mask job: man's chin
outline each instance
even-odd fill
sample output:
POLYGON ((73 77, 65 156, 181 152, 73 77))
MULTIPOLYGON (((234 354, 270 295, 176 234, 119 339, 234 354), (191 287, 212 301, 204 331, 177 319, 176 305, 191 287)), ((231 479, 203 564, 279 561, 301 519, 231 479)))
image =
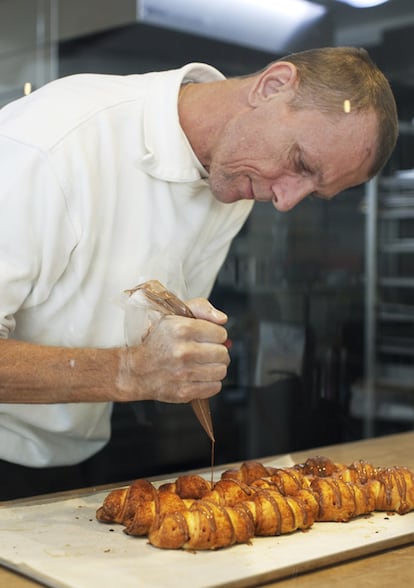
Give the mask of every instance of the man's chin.
POLYGON ((238 201, 248 199, 244 196, 239 194, 222 194, 221 192, 217 193, 213 191, 212 192, 212 193, 215 199, 221 203, 226 204, 232 204, 238 201))

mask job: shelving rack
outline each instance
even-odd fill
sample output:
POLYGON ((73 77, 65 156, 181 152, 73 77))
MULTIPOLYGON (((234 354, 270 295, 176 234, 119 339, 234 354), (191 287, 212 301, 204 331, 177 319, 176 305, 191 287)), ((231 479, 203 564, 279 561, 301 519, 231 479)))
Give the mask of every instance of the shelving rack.
POLYGON ((366 438, 374 435, 376 422, 380 420, 410 424, 414 422, 414 170, 405 172, 398 172, 391 177, 372 180, 366 187, 366 212, 367 216, 366 231, 365 370, 363 397, 365 406, 359 407, 364 417, 364 431, 366 438))

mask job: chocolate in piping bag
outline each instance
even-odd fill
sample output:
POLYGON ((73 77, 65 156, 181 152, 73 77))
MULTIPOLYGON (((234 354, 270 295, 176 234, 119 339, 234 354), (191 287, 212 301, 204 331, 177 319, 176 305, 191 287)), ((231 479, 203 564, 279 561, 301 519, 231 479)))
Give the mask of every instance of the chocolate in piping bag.
MULTIPOLYGON (((184 316, 195 319, 194 315, 187 305, 183 302, 173 293, 167 289, 157 280, 149 280, 125 292, 131 295, 139 289, 150 303, 153 309, 165 314, 184 316)), ((213 443, 215 441, 209 402, 209 399, 194 399, 191 403, 194 412, 202 426, 213 443)))

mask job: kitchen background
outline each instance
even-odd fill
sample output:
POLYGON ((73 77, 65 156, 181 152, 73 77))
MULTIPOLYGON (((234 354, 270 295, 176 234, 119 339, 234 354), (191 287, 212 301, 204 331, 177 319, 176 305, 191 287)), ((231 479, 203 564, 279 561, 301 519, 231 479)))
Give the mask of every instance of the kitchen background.
MULTIPOLYGON (((82 72, 128 74, 178 67, 189 61, 206 61, 230 76, 253 72, 289 52, 325 45, 363 45, 387 75, 397 97, 401 131, 397 148, 382 176, 369 184, 338 195, 333 202, 308 199, 290 213, 279 213, 267 204, 257 205, 246 226, 235 240, 212 293, 212 301, 228 313, 232 361, 222 394, 211 401, 216 437, 216 460, 218 464, 412 429, 414 424, 414 169, 414 12, 412 0, 391 0, 375 7, 357 8, 339 0, 249 0, 0 0, 0 106, 57 77, 82 72)), ((112 441, 92 467, 101 468, 102 483, 210 465, 210 442, 188 406, 163 405, 149 402, 114 406, 112 441)))

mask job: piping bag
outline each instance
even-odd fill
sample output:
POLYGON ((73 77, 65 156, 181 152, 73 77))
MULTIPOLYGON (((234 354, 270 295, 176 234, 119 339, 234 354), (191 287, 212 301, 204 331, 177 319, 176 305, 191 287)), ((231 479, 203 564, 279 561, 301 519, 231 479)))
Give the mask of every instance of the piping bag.
MULTIPOLYGON (((131 289, 124 291, 129 297, 138 292, 142 294, 152 309, 166 315, 177 315, 192 318, 196 318, 189 307, 177 297, 174 293, 167 289, 157 280, 149 280, 131 289)), ((194 399, 191 403, 192 408, 200 423, 213 443, 215 442, 209 402, 208 399, 194 399)))

